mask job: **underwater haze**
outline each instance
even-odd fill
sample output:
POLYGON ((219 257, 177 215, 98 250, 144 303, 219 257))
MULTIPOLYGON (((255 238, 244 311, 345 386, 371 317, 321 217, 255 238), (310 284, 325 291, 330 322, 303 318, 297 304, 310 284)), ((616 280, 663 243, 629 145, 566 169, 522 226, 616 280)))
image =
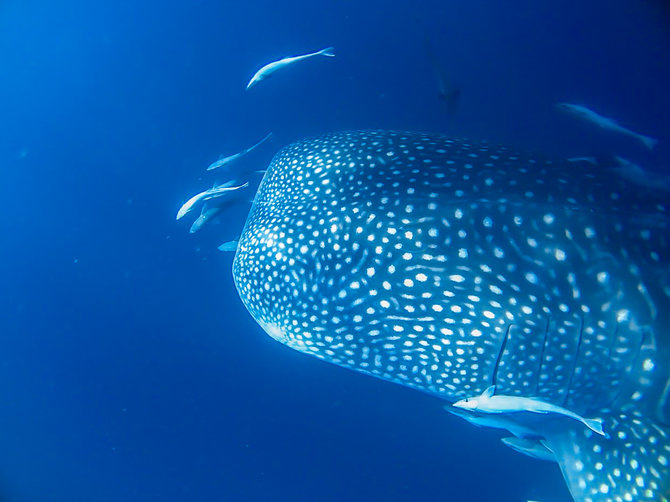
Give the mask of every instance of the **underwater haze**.
POLYGON ((616 156, 635 166, 630 183, 670 189, 670 9, 665 1, 640 0, 539 2, 528 0, 310 1, 33 1, 8 0, 0 4, 0 192, 4 205, 0 228, 0 501, 425 501, 568 502, 573 499, 557 464, 523 456, 501 442, 501 431, 469 424, 441 408, 447 403, 416 390, 342 368, 288 348, 267 336, 241 302, 232 274, 233 256, 216 248, 240 237, 262 173, 282 146, 326 133, 367 129, 421 131, 504 145, 558 159, 589 157, 610 162, 616 156), (234 172, 237 182, 252 182, 219 218, 192 234, 176 213, 188 197, 232 176, 206 173, 207 165, 254 145, 272 131, 272 136, 238 161, 246 170, 234 172), (658 143, 649 148, 639 137, 603 128, 560 111, 557 103, 581 104, 658 143), (282 69, 247 90, 249 79, 266 63, 334 46, 335 57, 316 57, 282 69))

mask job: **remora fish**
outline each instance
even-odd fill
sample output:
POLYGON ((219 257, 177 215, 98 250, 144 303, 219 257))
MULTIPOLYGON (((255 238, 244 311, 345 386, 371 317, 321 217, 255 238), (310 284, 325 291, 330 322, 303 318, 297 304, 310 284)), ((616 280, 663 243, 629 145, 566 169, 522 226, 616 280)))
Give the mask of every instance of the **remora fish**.
POLYGON ((334 47, 328 47, 316 52, 298 56, 284 58, 265 65, 256 72, 249 82, 246 88, 247 90, 261 81, 264 80, 278 70, 302 60, 316 56, 321 56, 334 57, 334 47))
POLYGON ((543 436, 517 420, 512 419, 509 415, 482 414, 450 406, 445 406, 444 409, 449 412, 464 419, 473 424, 479 427, 486 427, 507 430, 512 433, 514 437, 501 438, 503 444, 519 452, 531 457, 543 460, 555 461, 553 454, 542 442, 543 436))
POLYGON ((485 427, 506 430, 512 433, 518 438, 534 438, 538 439, 544 436, 531 428, 532 427, 523 423, 523 421, 514 418, 509 415, 503 415, 481 414, 449 405, 444 407, 445 410, 479 427, 485 427))
POLYGON ((187 202, 182 205, 178 211, 176 218, 178 220, 182 218, 187 214, 193 210, 198 203, 221 197, 224 194, 228 192, 246 188, 248 185, 248 182, 238 186, 232 186, 236 181, 229 181, 212 187, 212 188, 199 193, 190 198, 187 202))
POLYGON ((545 446, 541 440, 519 438, 517 437, 509 437, 500 439, 505 445, 518 452, 533 458, 546 461, 555 462, 556 460, 553 453, 549 448, 545 446))
MULTIPOLYGON (((532 395, 585 416, 599 416, 607 422, 610 439, 591 433, 572 420, 543 434, 576 501, 667 501, 670 490, 670 233, 670 203, 666 192, 631 184, 599 166, 554 162, 483 143, 458 141, 431 134, 369 131, 338 133, 296 143, 277 153, 263 178, 236 250, 232 273, 242 301, 261 327, 274 339, 304 353, 384 379, 418 389, 452 402, 478 394, 494 383, 502 395, 532 395)), ((532 415, 538 420, 552 420, 549 415, 532 415)))
POLYGON ((220 168, 238 160, 242 157, 246 155, 258 147, 266 141, 272 136, 272 133, 269 133, 262 139, 251 147, 247 148, 236 154, 224 157, 219 159, 208 166, 207 171, 209 171, 220 168))
POLYGON ((653 149, 659 140, 632 131, 620 125, 613 119, 603 116, 584 106, 580 105, 565 103, 558 103, 557 106, 560 110, 564 111, 576 117, 591 123, 603 129, 629 136, 643 143, 649 150, 653 149))
POLYGON ((209 204, 205 203, 198 218, 194 221, 188 233, 194 233, 198 231, 205 225, 219 216, 224 210, 224 206, 210 206, 209 204))
POLYGON ((602 426, 602 419, 587 419, 571 411, 559 406, 537 399, 517 396, 495 395, 495 386, 490 386, 479 396, 458 400, 453 406, 458 408, 496 414, 503 413, 527 412, 544 414, 551 413, 571 418, 580 422, 590 429, 598 434, 605 436, 602 426))
POLYGON ((613 169, 616 174, 627 180, 639 185, 666 191, 670 193, 670 176, 662 174, 651 172, 643 169, 638 165, 624 158, 617 156, 613 156, 617 164, 613 169))

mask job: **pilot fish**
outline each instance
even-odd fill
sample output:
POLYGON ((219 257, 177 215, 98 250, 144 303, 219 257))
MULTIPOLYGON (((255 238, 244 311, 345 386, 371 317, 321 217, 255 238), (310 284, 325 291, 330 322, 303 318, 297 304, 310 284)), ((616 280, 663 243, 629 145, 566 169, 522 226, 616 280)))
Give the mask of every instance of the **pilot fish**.
POLYGON ((598 436, 576 421, 551 419, 552 414, 536 415, 530 426, 557 461, 575 501, 669 500, 670 482, 670 204, 667 192, 630 184, 604 167, 557 161, 475 141, 454 140, 440 135, 408 132, 356 131, 331 134, 294 143, 276 154, 262 180, 236 249, 232 274, 243 304, 267 334, 289 347, 330 362, 434 395, 450 403, 479 394, 493 384, 502 395, 536 398, 585 416, 602 417, 610 437, 598 436))

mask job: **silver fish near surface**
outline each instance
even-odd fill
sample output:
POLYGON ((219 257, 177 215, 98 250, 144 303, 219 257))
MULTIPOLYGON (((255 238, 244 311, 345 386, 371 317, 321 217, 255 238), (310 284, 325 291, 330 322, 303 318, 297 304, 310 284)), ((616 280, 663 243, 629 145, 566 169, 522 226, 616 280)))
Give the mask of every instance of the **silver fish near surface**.
POLYGON ((453 140, 439 135, 406 132, 360 131, 333 134, 292 144, 276 154, 261 183, 236 250, 232 269, 236 287, 246 308, 270 337, 292 348, 330 362, 435 395, 450 402, 478 395, 493 384, 501 395, 533 398, 568 409, 584 417, 599 416, 607 425, 608 438, 593 433, 576 421, 536 414, 521 428, 540 438, 557 461, 575 501, 667 501, 670 487, 670 205, 667 192, 629 183, 604 168, 588 164, 576 169, 568 162, 556 162, 483 143, 453 140))

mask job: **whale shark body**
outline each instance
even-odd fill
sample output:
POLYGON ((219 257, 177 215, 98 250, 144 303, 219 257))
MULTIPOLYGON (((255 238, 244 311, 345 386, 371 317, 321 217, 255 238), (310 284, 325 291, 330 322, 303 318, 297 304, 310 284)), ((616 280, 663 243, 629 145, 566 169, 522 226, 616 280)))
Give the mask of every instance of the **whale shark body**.
POLYGON ((479 394, 492 384, 503 395, 534 398, 572 410, 579 415, 601 417, 608 437, 599 436, 575 421, 537 414, 522 427, 531 429, 556 459, 575 501, 669 500, 670 484, 670 205, 667 192, 629 184, 603 167, 556 162, 484 143, 454 140, 438 135, 404 132, 360 131, 331 134, 289 145, 275 156, 262 180, 235 253, 233 275, 241 300, 268 335, 292 348, 330 362, 432 394, 450 403, 479 394))

